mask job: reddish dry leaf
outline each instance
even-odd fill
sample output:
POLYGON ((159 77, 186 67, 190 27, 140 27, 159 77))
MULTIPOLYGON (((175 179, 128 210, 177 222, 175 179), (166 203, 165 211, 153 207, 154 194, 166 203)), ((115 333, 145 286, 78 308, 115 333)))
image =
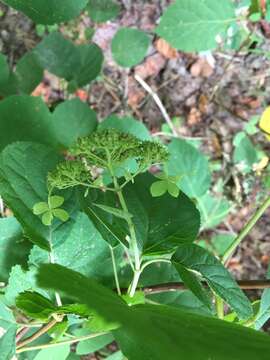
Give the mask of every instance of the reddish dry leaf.
POLYGON ((143 79, 145 79, 151 76, 156 77, 160 72, 166 65, 166 60, 161 54, 157 53, 153 55, 148 57, 143 64, 140 65, 135 68, 135 73, 138 75, 143 79))
POLYGON ((140 88, 137 82, 133 77, 129 77, 128 82, 128 105, 132 107, 132 108, 136 108, 140 102, 144 99, 145 95, 144 91, 140 88))
POLYGON ((87 101, 88 97, 88 93, 85 90, 79 89, 75 92, 75 94, 80 100, 84 102, 87 101))
POLYGON ((201 76, 207 78, 211 76, 213 74, 214 70, 205 58, 200 58, 191 66, 190 71, 192 76, 195 77, 201 76))
POLYGON ((172 59, 177 58, 178 54, 177 50, 171 47, 165 40, 160 38, 156 41, 155 46, 158 52, 166 58, 168 59, 172 59))
POLYGON ((189 126, 193 126, 196 125, 201 122, 202 119, 201 114, 201 113, 197 108, 193 107, 193 109, 192 107, 188 116, 187 122, 189 126))

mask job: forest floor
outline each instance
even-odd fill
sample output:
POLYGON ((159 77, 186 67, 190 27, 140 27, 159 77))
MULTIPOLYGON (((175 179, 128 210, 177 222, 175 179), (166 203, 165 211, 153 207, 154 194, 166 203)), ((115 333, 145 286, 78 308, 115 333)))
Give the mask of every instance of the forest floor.
MULTIPOLYGON (((75 94, 97 111, 100 119, 104 118, 113 113, 137 118, 146 124, 153 134, 164 131, 164 118, 153 99, 134 78, 137 73, 155 91, 174 123, 179 137, 196 138, 201 141, 203 150, 212 164, 219 164, 219 169, 215 174, 216 179, 226 179, 223 191, 232 203, 232 210, 227 219, 215 231, 224 231, 238 233, 252 214, 257 204, 266 195, 261 187, 262 177, 259 170, 244 175, 233 163, 233 140, 236 134, 241 131, 252 117, 260 115, 270 102, 270 25, 263 23, 257 24, 252 31, 261 41, 259 45, 251 43, 236 52, 218 50, 214 52, 197 55, 184 53, 176 51, 154 36, 153 30, 162 12, 171 1, 161 0, 144 1, 140 0, 130 1, 122 1, 123 11, 116 20, 97 26, 85 15, 74 21, 59 28, 63 33, 78 43, 86 43, 85 30, 91 27, 96 28, 93 40, 104 50, 105 60, 103 75, 86 89, 79 90, 75 94), (126 71, 118 67, 112 58, 110 48, 111 39, 120 26, 136 26, 152 35, 152 45, 143 63, 131 70, 126 71)), ((238 279, 264 279, 270 259, 270 213, 268 211, 242 243, 229 263, 230 269, 238 279)), ((16 64, 17 59, 27 51, 33 48, 40 39, 35 25, 21 14, 0 5, 0 51, 7 55, 11 65, 16 64)), ((46 74, 43 82, 33 94, 42 96, 50 106, 71 97, 63 89, 63 83, 50 74, 46 74)), ((258 145, 269 155, 270 145, 263 134, 259 133, 252 137, 253 145, 258 145)), ((208 231, 201 236, 207 239, 208 231)))

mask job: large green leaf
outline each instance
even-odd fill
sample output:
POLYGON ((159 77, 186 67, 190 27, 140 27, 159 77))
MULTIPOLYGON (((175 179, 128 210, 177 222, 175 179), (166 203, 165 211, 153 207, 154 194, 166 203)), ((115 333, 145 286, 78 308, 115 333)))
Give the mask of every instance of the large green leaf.
POLYGON ((84 303, 98 314, 107 323, 119 323, 120 328, 114 331, 114 335, 118 341, 125 356, 130 360, 152 359, 159 360, 167 359, 172 360, 176 359, 205 360, 213 359, 218 360, 252 360, 256 359, 268 360, 270 348, 270 340, 268 336, 247 328, 216 319, 187 313, 170 307, 151 305, 142 305, 131 307, 123 303, 119 297, 91 279, 87 279, 79 274, 57 265, 43 265, 39 271, 38 280, 40 286, 62 292, 80 303, 84 303))
POLYGON ((150 134, 148 130, 145 125, 141 122, 138 121, 131 117, 119 117, 115 115, 112 115, 102 121, 100 125, 99 124, 99 129, 104 129, 113 128, 123 132, 132 134, 133 135, 142 140, 149 140, 150 138, 150 134))
POLYGON ((150 44, 150 40, 147 34, 140 30, 131 28, 121 28, 114 37, 112 41, 112 52, 114 59, 120 66, 127 67, 132 67, 138 64, 143 60, 146 55, 148 48, 150 44))
POLYGON ((6 203, 13 212, 16 217, 23 227, 30 239, 39 246, 49 250, 48 238, 49 232, 47 227, 43 225, 39 217, 34 215, 32 211, 34 204, 43 201, 47 201, 47 187, 46 180, 48 172, 54 169, 60 159, 56 153, 43 145, 25 142, 17 142, 5 148, 0 157, 0 193, 6 203))
POLYGON ((89 15, 94 22, 100 23, 105 22, 117 16, 120 10, 120 6, 113 0, 89 0, 89 3, 87 9, 89 15))
POLYGON ((42 24, 51 24, 60 23, 71 19, 77 17, 87 4, 87 0, 27 0, 29 1, 21 0, 3 0, 3 2, 7 4, 24 13, 37 23, 42 24))
POLYGON ((172 141, 168 147, 170 155, 167 165, 168 171, 168 175, 173 176, 180 176, 180 181, 179 179, 178 185, 182 191, 188 195, 188 196, 196 198, 201 196, 210 188, 211 177, 207 159, 201 152, 191 145, 184 140, 178 139, 172 141))
POLYGON ((0 360, 3 360, 12 359, 15 354, 15 340, 17 328, 16 322, 11 311, 6 307, 2 301, 0 301, 0 350, 1 348, 0 356, 0 360))
MULTIPOLYGON (((105 335, 87 340, 79 343, 76 349, 76 353, 79 355, 85 355, 96 352, 97 351, 103 348, 107 345, 113 342, 114 340, 113 336, 110 334, 105 334, 105 335)), ((89 335, 89 331, 88 329, 88 333, 89 335)), ((87 334, 86 330, 85 333, 87 334)), ((85 330, 87 329, 82 329, 85 330)))
POLYGON ((72 81, 73 86, 83 86, 95 79, 98 75, 100 73, 103 61, 103 55, 101 49, 95 44, 75 46, 72 42, 66 39, 58 32, 53 32, 45 38, 36 47, 33 52, 38 62, 41 67, 58 76, 64 78, 68 81, 72 81))
MULTIPOLYGON (((76 213, 69 222, 61 225, 52 235, 52 252, 56 263, 60 264, 102 281, 106 282, 106 279, 111 280, 113 279, 113 268, 110 251, 109 247, 86 214, 82 213, 76 213)), ((49 258, 47 252, 35 246, 32 250, 29 259, 29 264, 32 265, 37 266, 42 263, 49 263, 49 258)), ((119 262, 121 263, 122 252, 120 248, 116 250, 116 256, 119 262)))
POLYGON ((64 344, 64 345, 51 348, 44 349, 40 351, 34 359, 35 360, 66 360, 70 352, 70 345, 66 344, 64 344))
POLYGON ((223 1, 209 0, 200 1, 194 0, 176 0, 167 10, 162 17, 159 25, 156 30, 157 34, 169 42, 174 47, 180 50, 189 52, 196 51, 200 51, 214 49, 217 45, 216 39, 217 35, 224 33, 228 26, 236 22, 236 18, 233 5, 231 0, 221 0, 223 1))
POLYGON ((28 291, 35 291, 45 296, 47 295, 46 291, 39 288, 36 282, 36 269, 33 267, 26 271, 21 268, 23 267, 17 265, 12 268, 10 275, 8 284, 5 291, 5 299, 6 303, 10 306, 15 306, 17 296, 21 293, 28 291))
POLYGON ((4 55, 0 53, 0 88, 6 84, 8 80, 10 72, 8 64, 4 55))
POLYGON ((22 229, 20 225, 17 220, 13 216, 8 218, 1 218, 0 221, 0 281, 5 281, 8 279, 9 273, 12 267, 17 264, 26 265, 26 259, 28 254, 30 250, 29 242, 23 239, 22 229))
POLYGON ((201 215, 201 220, 202 226, 201 230, 214 228, 220 224, 227 216, 231 210, 231 206, 229 202, 226 198, 222 197, 213 197, 210 193, 206 193, 206 194, 199 198, 197 198, 198 205, 201 215))
MULTIPOLYGON (((205 279, 212 290, 230 305, 241 319, 249 319, 253 314, 251 305, 248 299, 238 286, 236 282, 228 271, 218 259, 208 251, 197 245, 193 244, 188 244, 186 245, 180 245, 172 258, 173 263, 175 263, 177 268, 177 264, 180 264, 187 269, 198 272, 205 279)), ((193 293, 197 296, 197 291, 193 293)), ((189 290, 193 290, 191 286, 189 290)))
POLYGON ((161 252, 169 252, 179 244, 194 241, 198 233, 200 225, 200 216, 195 204, 182 193, 180 193, 179 197, 175 198, 167 194, 159 198, 152 198, 150 191, 151 184, 157 179, 149 174, 144 174, 136 177, 134 184, 130 184, 124 189, 124 193, 127 203, 129 211, 133 217, 132 219, 135 225, 139 245, 147 254, 161 252))
POLYGON ((59 105, 52 114, 41 98, 25 96, 12 96, 0 102, 0 150, 9 144, 15 141, 34 141, 58 148, 63 147, 68 147, 74 143, 78 137, 87 135, 93 131, 97 125, 96 113, 85 104, 78 99, 69 100, 59 105), (18 132, 13 130, 18 128, 18 132))
POLYGON ((96 129, 97 123, 97 118, 96 114, 89 106, 77 99, 72 100, 63 102, 62 104, 58 105, 53 114, 51 120, 52 133, 57 140, 58 144, 60 144, 64 147, 69 147, 75 142, 77 138, 89 135, 92 132, 96 129))
MULTIPOLYGON (((270 289, 265 289, 263 292, 261 299, 259 311, 256 317, 255 325, 255 329, 259 329, 269 320, 270 316, 270 289)), ((270 279, 270 264, 268 270, 267 274, 267 278, 270 279)))

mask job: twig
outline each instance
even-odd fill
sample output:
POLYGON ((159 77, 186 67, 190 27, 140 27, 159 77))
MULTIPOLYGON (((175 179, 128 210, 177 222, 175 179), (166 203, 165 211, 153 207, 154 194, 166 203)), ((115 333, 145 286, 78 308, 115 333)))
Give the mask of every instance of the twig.
POLYGON ((237 247, 241 242, 248 234, 267 209, 269 208, 270 204, 270 196, 268 195, 266 199, 251 218, 230 246, 226 251, 222 259, 223 263, 226 263, 230 258, 237 247))
POLYGON ((177 137, 177 133, 172 122, 168 113, 157 94, 152 89, 139 75, 135 74, 135 76, 134 76, 136 80, 151 96, 159 108, 164 118, 171 130, 175 137, 176 135, 177 137))
POLYGON ((69 340, 65 340, 57 343, 51 343, 40 345, 33 346, 29 347, 25 347, 20 349, 17 349, 16 352, 17 354, 20 353, 24 352, 29 351, 39 350, 47 348, 51 348, 64 345, 71 344, 83 341, 100 336, 106 334, 106 332, 101 332, 103 333, 96 333, 74 338, 69 340))
POLYGON ((54 319, 40 329, 35 333, 29 337, 22 341, 18 343, 17 344, 17 349, 21 348, 37 339, 44 334, 59 322, 59 319, 54 319))
MULTIPOLYGON (((153 294, 157 294, 167 292, 172 292, 182 290, 186 290, 187 288, 184 283, 178 282, 173 282, 171 283, 167 283, 150 286, 144 287, 141 289, 146 295, 153 294)), ((236 282, 238 283, 238 284, 241 289, 246 290, 254 290, 270 288, 270 280, 241 280, 236 282)), ((202 282, 203 286, 207 287, 207 282, 202 282)), ((122 289, 123 293, 126 289, 122 289)))

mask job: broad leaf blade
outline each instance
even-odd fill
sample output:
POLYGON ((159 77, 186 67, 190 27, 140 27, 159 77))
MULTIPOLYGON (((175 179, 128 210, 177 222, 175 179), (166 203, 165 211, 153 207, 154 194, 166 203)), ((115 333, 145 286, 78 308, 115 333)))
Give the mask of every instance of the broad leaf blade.
POLYGON ((4 0, 5 3, 24 13, 28 16, 34 21, 39 24, 51 24, 60 23, 71 19, 77 17, 87 4, 87 0, 27 0, 29 1, 21 0, 4 0))
POLYGON ((117 295, 93 281, 77 273, 57 265, 45 265, 39 270, 38 279, 40 286, 63 292, 77 302, 84 303, 98 314, 107 322, 119 322, 120 329, 114 331, 114 335, 126 357, 131 360, 152 359, 159 360, 172 359, 208 360, 212 358, 216 360, 252 360, 257 359, 268 360, 270 348, 270 341, 268 336, 250 329, 216 319, 190 314, 171 307, 151 305, 142 305, 130 307, 123 303, 117 295))
POLYGON ((178 181, 178 185, 183 192, 190 197, 195 198, 199 197, 206 193, 210 186, 211 178, 208 162, 204 155, 191 145, 184 140, 180 139, 176 139, 171 142, 168 147, 169 152, 170 156, 167 164, 168 174, 170 176, 179 176, 180 180, 178 181))
POLYGON ((250 302, 238 286, 236 282, 232 277, 228 271, 218 259, 206 250, 195 244, 180 245, 177 251, 172 258, 172 262, 178 263, 187 268, 198 272, 202 275, 214 292, 227 302, 236 312, 240 319, 249 319, 253 314, 252 308, 250 302))
POLYGON ((214 0, 206 0, 202 1, 192 0, 176 0, 167 10, 162 17, 159 25, 156 30, 157 34, 169 42, 174 47, 185 52, 200 51, 214 49, 217 45, 216 39, 217 35, 224 33, 228 26, 236 22, 236 17, 234 11, 234 7, 231 0, 222 0, 221 2, 214 0))
POLYGON ((54 168, 60 159, 55 153, 48 148, 39 144, 24 142, 8 145, 2 153, 0 159, 0 191, 1 195, 20 223, 32 241, 42 248, 49 249, 48 236, 48 230, 41 222, 40 217, 33 215, 33 205, 47 199, 47 185, 46 183, 47 173, 54 168))

